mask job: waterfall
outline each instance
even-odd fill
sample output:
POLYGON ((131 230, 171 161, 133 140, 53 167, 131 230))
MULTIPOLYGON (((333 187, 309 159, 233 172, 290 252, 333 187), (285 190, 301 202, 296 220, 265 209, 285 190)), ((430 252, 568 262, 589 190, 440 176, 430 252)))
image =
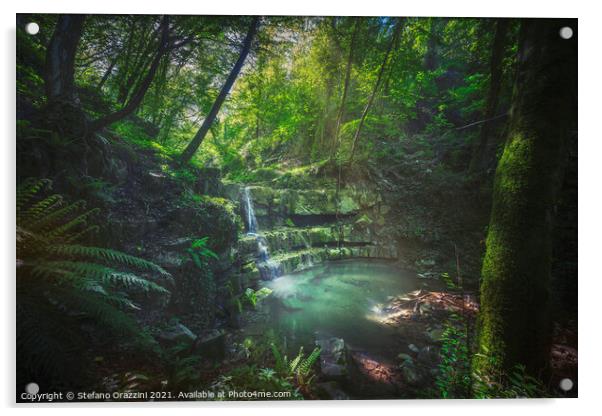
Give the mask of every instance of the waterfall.
POLYGON ((244 188, 244 193, 246 208, 247 219, 248 235, 255 235, 257 232, 257 222, 252 202, 250 194, 250 190, 248 186, 244 188))
POLYGON ((300 236, 301 240, 302 240, 305 247, 308 252, 307 254, 303 255, 302 256, 302 260, 303 268, 309 268, 314 266, 312 254, 310 250, 312 247, 311 243, 308 236, 301 232, 300 236))
POLYGON ((268 243, 264 236, 258 235, 258 226, 249 187, 244 187, 244 199, 247 223, 247 235, 254 236, 256 240, 258 249, 258 256, 256 264, 263 280, 272 280, 282 274, 281 265, 277 262, 271 259, 270 259, 268 243))

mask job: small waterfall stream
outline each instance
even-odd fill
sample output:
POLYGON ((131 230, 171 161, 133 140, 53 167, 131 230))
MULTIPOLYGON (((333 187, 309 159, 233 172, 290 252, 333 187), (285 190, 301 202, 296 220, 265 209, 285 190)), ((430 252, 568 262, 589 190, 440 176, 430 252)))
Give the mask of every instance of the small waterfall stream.
POLYGON ((257 235, 257 222, 251 198, 250 191, 249 187, 245 187, 244 190, 245 205, 247 221, 248 232, 246 233, 249 235, 257 235))
POLYGON ((266 239, 258 233, 258 226, 249 186, 244 188, 244 198, 247 223, 247 235, 253 236, 256 238, 258 249, 258 257, 256 264, 263 280, 272 280, 282 274, 280 264, 270 258, 268 243, 266 239))

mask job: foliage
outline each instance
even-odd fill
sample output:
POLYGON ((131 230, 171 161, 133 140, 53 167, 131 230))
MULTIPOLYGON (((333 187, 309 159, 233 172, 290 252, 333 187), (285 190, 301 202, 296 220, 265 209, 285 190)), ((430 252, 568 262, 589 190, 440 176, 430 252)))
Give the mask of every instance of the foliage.
POLYGON ((248 288, 243 292, 242 297, 249 305, 255 308, 258 303, 263 299, 264 299, 271 294, 272 290, 266 287, 264 287, 258 290, 253 290, 252 288, 248 288))
POLYGON ((59 194, 47 195, 45 191, 51 188, 51 180, 24 180, 17 188, 17 343, 19 354, 19 363, 29 375, 53 375, 55 380, 61 380, 65 375, 65 369, 78 366, 69 365, 76 357, 80 357, 86 335, 82 328, 83 322, 90 321, 97 331, 108 331, 113 334, 125 336, 124 340, 136 342, 148 348, 154 345, 152 338, 139 326, 129 312, 139 309, 131 296, 156 294, 163 297, 169 293, 166 288, 136 273, 150 273, 167 280, 171 276, 157 264, 112 249, 83 245, 78 243, 99 228, 89 220, 98 210, 86 210, 83 201, 69 203, 59 194))
MULTIPOLYGON (((549 394, 542 382, 533 377, 526 372, 525 366, 518 364, 507 374, 502 373, 494 374, 489 373, 486 375, 477 370, 473 374, 474 381, 473 388, 475 398, 541 398, 548 397, 549 394)), ((483 357, 483 359, 491 359, 488 357, 483 357)))
POLYGON ((187 252, 190 256, 195 264, 199 269, 205 268, 207 259, 212 258, 217 260, 219 258, 215 252, 208 248, 208 237, 204 237, 197 239, 193 240, 190 246, 187 250, 187 252))
POLYGON ((472 382, 470 364, 470 353, 467 338, 467 330, 464 321, 460 316, 453 314, 445 324, 443 333, 441 337, 442 345, 440 354, 441 360, 438 366, 439 372, 435 383, 442 398, 470 398, 472 382))
MULTIPOLYGON (((263 17, 258 37, 261 47, 254 47, 249 59, 252 63, 241 75, 193 162, 206 166, 219 167, 234 180, 246 182, 275 180, 281 173, 282 188, 301 179, 274 170, 272 166, 285 159, 307 163, 336 158, 343 161, 349 154, 353 136, 391 40, 395 19, 383 17, 369 17, 358 20, 352 17, 263 17), (345 74, 348 68, 350 77, 345 91, 345 74)), ((489 79, 489 56, 492 37, 488 20, 447 18, 405 18, 400 36, 393 45, 374 104, 365 122, 358 160, 365 161, 382 140, 397 143, 407 135, 427 135, 431 144, 454 128, 476 121, 482 116, 489 79)), ((212 105, 236 58, 248 26, 248 16, 171 16, 170 29, 173 42, 182 44, 163 57, 136 115, 116 122, 112 127, 121 137, 168 158, 174 159, 191 140, 212 105)), ((159 43, 158 29, 161 16, 117 16, 89 15, 77 52, 75 77, 89 113, 96 117, 123 107, 141 84, 159 43)), ((42 90, 44 41, 35 40, 19 31, 19 90, 23 95, 42 90)), ((516 44, 509 41, 503 56, 503 87, 500 102, 508 107, 516 44)), ((57 17, 40 14, 37 19, 52 28, 57 17)), ((518 24, 512 23, 511 35, 515 38, 518 24)), ((472 137, 473 130, 461 135, 466 141, 472 137)))
POLYGON ((294 380, 302 391, 308 391, 314 376, 312 368, 319 358, 320 352, 320 348, 316 348, 307 356, 305 356, 302 346, 297 355, 290 361, 286 355, 283 355, 278 347, 275 343, 271 343, 271 347, 275 362, 275 371, 282 376, 294 380))
POLYGON ((201 355, 190 353, 191 345, 189 342, 181 342, 172 347, 167 348, 162 351, 161 361, 165 364, 167 371, 163 387, 171 391, 181 391, 194 388, 200 384, 202 380, 199 368, 203 361, 201 355))
MULTIPOLYGON (((215 392, 230 392, 239 391, 258 392, 262 393, 269 392, 289 392, 289 397, 283 397, 269 398, 269 400, 302 400, 303 398, 299 391, 289 380, 278 375, 273 369, 261 367, 254 365, 241 365, 225 374, 220 375, 209 387, 215 392)), ((223 400, 236 400, 236 398, 226 396, 223 400)), ((241 398, 241 400, 253 400, 253 397, 241 398)), ((263 399, 259 396, 258 400, 263 399)))
MULTIPOLYGON (((223 198, 199 194, 198 188, 218 183, 221 173, 234 182, 255 183, 282 189, 333 189, 337 185, 362 187, 368 181, 383 191, 374 208, 384 213, 376 219, 366 207, 348 224, 408 243, 409 250, 421 250, 447 238, 440 224, 471 240, 465 223, 453 221, 461 207, 487 212, 489 194, 457 204, 481 178, 467 172, 476 139, 485 131, 491 136, 492 148, 498 148, 504 122, 483 124, 490 94, 494 89, 491 19, 458 18, 322 17, 261 17, 261 28, 245 66, 191 163, 179 163, 180 155, 207 116, 238 55, 248 24, 249 16, 170 16, 168 52, 152 65, 154 54, 162 50, 159 29, 164 17, 152 15, 87 15, 73 65, 76 97, 57 110, 58 124, 76 124, 65 107, 94 121, 133 102, 151 67, 158 69, 136 110, 99 133, 103 146, 91 146, 97 137, 66 136, 45 129, 52 102, 47 102, 45 56, 58 16, 34 15, 44 30, 35 38, 17 30, 17 144, 27 172, 64 179, 63 187, 96 206, 115 205, 123 200, 122 175, 150 154, 177 191, 169 196, 169 207, 195 219, 196 229, 181 225, 191 245, 183 250, 182 274, 177 280, 179 292, 173 303, 190 301, 216 313, 219 293, 213 269, 224 262, 240 229, 239 206, 223 198), (132 158, 111 178, 112 146, 127 148, 132 158), (75 169, 64 169, 63 155, 83 154, 75 169), (201 168, 208 168, 216 175, 203 177, 201 168), (354 166, 346 165, 355 149, 354 166)), ((73 355, 80 356, 87 338, 111 340, 104 332, 120 335, 122 344, 137 342, 152 347, 154 341, 132 316, 144 298, 165 300, 169 292, 150 275, 170 278, 167 272, 153 263, 112 249, 92 246, 91 234, 100 228, 91 221, 98 210, 86 210, 83 200, 68 204, 60 194, 40 195, 50 181, 24 181, 17 191, 17 245, 18 339, 19 362, 30 373, 60 373, 73 355)), ((499 360, 512 346, 498 341, 496 319, 511 315, 492 310, 482 300, 481 315, 496 325, 481 332, 487 338, 474 362, 492 369, 486 375, 470 371, 470 337, 464 317, 452 316, 445 325, 437 388, 441 397, 532 397, 546 392, 521 366, 502 374, 499 360)), ((314 377, 312 368, 321 353, 317 348, 306 357, 302 350, 290 361, 274 343, 267 346, 245 340, 244 345, 252 363, 227 372, 212 387, 285 390, 307 395, 314 377)), ((532 173, 536 180, 555 169, 532 170, 529 160, 551 161, 551 157, 533 157, 529 133, 514 131, 501 159, 495 197, 523 210, 523 203, 511 200, 532 173)), ((496 114, 508 114, 517 58, 519 20, 509 20, 508 40, 502 45, 496 114)), ((200 358, 186 353, 186 345, 164 351, 163 360, 172 364, 167 373, 168 384, 186 389, 200 386, 200 358)), ((508 222, 488 230, 487 250, 499 256, 512 252, 502 241, 526 215, 510 217, 507 209, 500 211, 508 222)), ((256 308, 269 291, 250 288, 236 294, 232 280, 225 286, 238 310, 256 308)), ((494 306, 504 305, 500 290, 522 294, 502 279, 497 287, 483 280, 494 306)), ((502 262, 486 256, 482 273, 499 271, 502 262)), ((460 288, 447 273, 440 278, 453 290, 460 288)), ((146 214, 153 217, 160 210, 147 204, 146 214)), ((521 303, 544 315, 546 308, 536 308, 534 303, 521 303)), ((538 268, 541 262, 528 261, 523 269, 538 268)), ((515 124, 536 120, 529 113, 515 124)), ((497 162, 493 151, 487 166, 494 167, 497 162)), ((136 186, 146 184, 134 175, 136 186)), ((284 224, 293 228, 292 216, 284 224)), ((124 211, 136 204, 123 204, 124 211)))

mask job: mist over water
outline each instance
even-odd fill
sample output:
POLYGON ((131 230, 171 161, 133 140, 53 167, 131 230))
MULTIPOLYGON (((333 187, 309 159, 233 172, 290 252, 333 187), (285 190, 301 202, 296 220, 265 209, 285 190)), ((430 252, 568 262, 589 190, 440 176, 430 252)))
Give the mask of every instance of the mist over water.
POLYGON ((384 262, 365 260, 349 260, 327 263, 296 273, 282 276, 264 284, 274 291, 267 300, 270 311, 269 325, 285 336, 290 350, 294 351, 301 346, 312 348, 316 335, 342 337, 349 346, 383 356, 392 358, 398 353, 399 337, 392 328, 379 322, 383 306, 391 296, 402 295, 422 287, 423 283, 411 272, 402 270, 384 262))

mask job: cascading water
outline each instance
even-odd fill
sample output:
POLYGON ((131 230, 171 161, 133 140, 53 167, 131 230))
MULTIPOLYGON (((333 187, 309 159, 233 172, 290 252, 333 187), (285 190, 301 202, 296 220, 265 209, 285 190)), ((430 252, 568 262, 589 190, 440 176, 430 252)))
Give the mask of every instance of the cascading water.
POLYGON ((314 265, 312 254, 309 250, 312 247, 310 242, 306 236, 302 233, 300 236, 306 249, 308 250, 308 253, 303 256, 302 255, 303 268, 307 268, 315 266, 314 265))
POLYGON ((248 230, 247 235, 257 235, 257 222, 252 202, 249 187, 244 187, 244 194, 246 209, 247 224, 248 230))
POLYGON ((279 263, 271 259, 270 260, 268 243, 264 236, 258 235, 258 226, 254 208, 249 187, 244 187, 244 195, 247 225, 247 235, 253 236, 256 238, 258 249, 258 260, 255 262, 263 280, 271 280, 281 275, 281 267, 279 263))

